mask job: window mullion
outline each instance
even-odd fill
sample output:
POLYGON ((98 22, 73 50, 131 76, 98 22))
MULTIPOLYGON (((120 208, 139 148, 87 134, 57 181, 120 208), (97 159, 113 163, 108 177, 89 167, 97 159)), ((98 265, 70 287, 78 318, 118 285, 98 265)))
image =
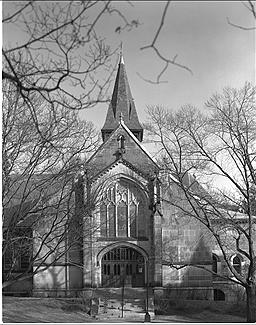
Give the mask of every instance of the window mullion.
POLYGON ((130 196, 130 192, 128 186, 127 189, 127 219, 126 221, 127 223, 128 237, 132 236, 129 234, 131 233, 130 230, 131 223, 130 220, 130 199, 129 201, 130 196))
POLYGON ((139 213, 138 209, 139 211, 139 203, 140 205, 139 201, 136 205, 135 214, 135 220, 136 226, 135 237, 138 238, 138 228, 139 224, 138 219, 139 213))
POLYGON ((109 203, 105 206, 107 207, 106 210, 106 234, 108 238, 110 235, 110 231, 109 216, 109 208, 110 204, 109 203))
POLYGON ((118 222, 117 207, 117 183, 115 183, 114 199, 115 213, 115 235, 117 238, 119 234, 118 233, 118 222))

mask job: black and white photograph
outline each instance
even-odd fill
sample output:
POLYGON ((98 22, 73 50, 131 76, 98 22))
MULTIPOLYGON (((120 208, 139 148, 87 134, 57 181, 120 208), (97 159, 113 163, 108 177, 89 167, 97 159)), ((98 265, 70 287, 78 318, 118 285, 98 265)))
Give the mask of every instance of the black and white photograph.
POLYGON ((25 1, 2 1, 2 159, 2 323, 121 323, 256 323, 256 9, 256 1, 106 1, 86 0, 46 1, 29 0, 25 1))

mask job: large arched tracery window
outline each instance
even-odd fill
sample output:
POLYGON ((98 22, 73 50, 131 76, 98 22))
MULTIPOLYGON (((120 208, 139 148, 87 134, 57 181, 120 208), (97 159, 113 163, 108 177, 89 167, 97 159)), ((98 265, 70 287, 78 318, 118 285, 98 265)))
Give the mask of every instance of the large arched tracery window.
POLYGON ((146 235, 145 230, 145 223, 143 230, 140 226, 142 219, 142 215, 145 211, 146 204, 145 197, 140 188, 133 183, 126 180, 122 179, 111 184, 106 190, 103 196, 100 208, 101 237, 129 237, 136 238, 140 236, 146 235))

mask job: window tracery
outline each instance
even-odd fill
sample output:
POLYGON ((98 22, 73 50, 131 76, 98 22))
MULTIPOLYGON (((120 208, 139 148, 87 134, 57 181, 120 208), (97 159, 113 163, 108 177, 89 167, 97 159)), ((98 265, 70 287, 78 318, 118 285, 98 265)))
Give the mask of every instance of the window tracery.
POLYGON ((129 237, 138 238, 138 220, 140 216, 141 216, 145 206, 145 200, 142 194, 140 189, 132 183, 124 180, 118 180, 120 181, 111 184, 106 190, 103 196, 100 208, 100 221, 101 237, 129 237))

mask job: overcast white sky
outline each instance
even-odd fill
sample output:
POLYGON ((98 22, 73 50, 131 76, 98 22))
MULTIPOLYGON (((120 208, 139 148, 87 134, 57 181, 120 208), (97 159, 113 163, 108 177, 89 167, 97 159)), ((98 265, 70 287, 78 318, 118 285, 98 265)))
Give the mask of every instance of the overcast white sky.
MULTIPOLYGON (((125 64, 131 89, 139 117, 141 122, 146 121, 146 105, 160 104, 171 110, 175 110, 186 104, 191 104, 204 110, 204 103, 213 93, 221 91, 223 87, 227 86, 239 88, 247 81, 255 83, 255 30, 245 31, 229 25, 227 21, 227 16, 233 23, 248 27, 254 26, 255 20, 252 15, 240 1, 208 1, 171 1, 166 17, 165 22, 160 34, 156 45, 164 56, 172 58, 177 54, 177 62, 187 66, 193 71, 193 75, 187 71, 174 66, 169 67, 162 79, 169 82, 156 85, 148 83, 139 77, 138 73, 145 78, 154 80, 163 67, 163 64, 151 49, 141 50, 143 46, 150 44, 159 26, 160 21, 166 2, 156 1, 148 1, 132 2, 132 6, 125 2, 114 1, 114 6, 120 9, 129 21, 139 19, 140 25, 130 31, 126 30, 120 33, 114 32, 121 22, 117 15, 106 15, 97 28, 99 34, 105 38, 107 43, 113 48, 117 48, 122 40, 125 64)), ((79 112, 82 118, 93 122, 99 130, 103 125, 109 104, 100 104, 96 107, 79 112)), ((5 42, 21 41, 24 36, 21 31, 13 26, 8 26, 8 30, 3 30, 5 42)), ((6 7, 13 6, 13 2, 8 2, 6 7)), ((114 85, 110 86, 110 97, 114 85)), ((117 61, 118 57, 114 57, 112 62, 117 61)))
MULTIPOLYGON (((204 103, 212 94, 226 86, 237 87, 242 87, 246 81, 255 82, 255 31, 246 31, 230 26, 227 21, 227 16, 233 23, 248 27, 252 27, 255 22, 252 15, 241 1, 172 1, 169 6, 165 21, 156 45, 164 56, 172 58, 177 54, 177 62, 187 66, 193 71, 193 76, 187 71, 173 66, 169 67, 163 78, 167 83, 156 85, 148 83, 141 79, 137 73, 148 79, 154 80, 164 65, 155 54, 152 49, 142 50, 140 48, 151 43, 159 25, 166 1, 141 1, 128 3, 124 1, 114 1, 113 5, 121 10, 128 21, 139 19, 140 25, 130 31, 126 30, 120 33, 114 31, 123 21, 116 15, 106 15, 97 28, 98 34, 104 37, 106 41, 113 49, 118 47, 122 40, 125 64, 132 93, 141 123, 146 120, 146 105, 160 104, 172 110, 177 109, 185 104, 191 104, 203 109, 204 103)), ((108 106, 107 104, 99 104, 96 108, 80 112, 81 118, 92 121, 99 130, 103 125, 108 106)), ((18 41, 24 37, 19 29, 8 25, 8 29, 3 31, 5 42, 10 42, 18 41)), ((13 2, 7 2, 5 6, 13 6, 13 2)), ((110 97, 113 87, 113 83, 110 87, 110 97)), ((117 57, 113 58, 113 64, 117 61, 117 57)))
MULTIPOLYGON (((137 72, 146 78, 154 79, 164 65, 156 56, 151 49, 141 51, 141 47, 150 43, 159 25, 161 15, 166 2, 156 1, 149 2, 143 1, 141 2, 133 2, 133 7, 124 2, 115 3, 129 19, 139 19, 141 25, 131 31, 125 31, 119 34, 114 32, 119 20, 108 18, 98 29, 111 45, 116 46, 122 41, 125 64, 131 89, 135 102, 139 117, 142 122, 146 119, 145 109, 147 105, 161 104, 171 109, 176 109, 185 104, 189 103, 202 108, 204 103, 214 92, 219 91, 225 86, 240 87, 247 81, 255 82, 255 31, 246 31, 230 26, 227 22, 227 17, 234 23, 250 27, 255 23, 251 14, 241 2, 223 1, 194 1, 179 1, 170 3, 165 22, 157 43, 159 49, 166 56, 172 57, 178 53, 177 61, 187 66, 193 70, 193 75, 186 71, 171 65, 162 80, 168 80, 167 84, 153 85, 144 81, 138 76, 137 72)), ((108 105, 103 104, 91 110, 82 112, 81 117, 94 122, 98 128, 102 127, 105 118, 108 105)))

